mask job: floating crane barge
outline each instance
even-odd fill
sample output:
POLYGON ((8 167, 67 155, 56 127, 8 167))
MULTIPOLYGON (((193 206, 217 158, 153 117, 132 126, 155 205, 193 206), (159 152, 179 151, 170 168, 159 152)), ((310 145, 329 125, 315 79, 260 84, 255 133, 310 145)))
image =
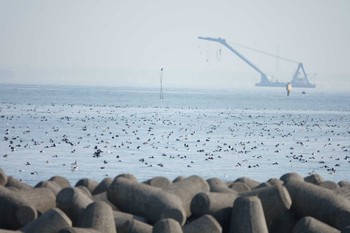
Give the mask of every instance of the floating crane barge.
MULTIPOLYGON (((239 52, 227 43, 225 39, 218 37, 220 38, 202 37, 198 37, 198 39, 216 42, 221 44, 227 48, 235 54, 255 70, 259 73, 261 78, 260 82, 255 84, 255 86, 264 87, 285 87, 289 83, 274 81, 270 81, 267 75, 259 68, 239 52)), ((275 57, 289 61, 294 63, 298 63, 298 66, 290 82, 293 87, 300 88, 315 88, 316 86, 315 84, 311 84, 309 81, 303 65, 303 63, 280 57, 276 56, 275 57)))

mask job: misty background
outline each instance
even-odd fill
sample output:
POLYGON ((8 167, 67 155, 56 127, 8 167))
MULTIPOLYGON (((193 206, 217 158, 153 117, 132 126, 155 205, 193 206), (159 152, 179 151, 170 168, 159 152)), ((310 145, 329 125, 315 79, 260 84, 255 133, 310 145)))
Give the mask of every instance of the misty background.
POLYGON ((229 50, 214 42, 197 40, 197 36, 221 37, 274 79, 281 81, 290 81, 297 64, 283 61, 247 49, 239 44, 302 62, 313 83, 319 88, 337 90, 350 90, 350 1, 344 0, 264 0, 183 1, 157 0, 147 1, 137 0, 123 1, 104 0, 100 1, 84 0, 0 0, 0 84, 29 84, 146 87, 159 87, 160 68, 164 68, 163 83, 165 88, 253 88, 255 83, 260 81, 260 75, 229 50))

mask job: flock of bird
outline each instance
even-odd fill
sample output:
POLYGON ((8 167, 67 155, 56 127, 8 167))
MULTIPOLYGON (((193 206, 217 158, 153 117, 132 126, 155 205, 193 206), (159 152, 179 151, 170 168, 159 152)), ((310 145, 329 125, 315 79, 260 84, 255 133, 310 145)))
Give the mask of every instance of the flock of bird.
MULTIPOLYGON (((209 177, 218 176, 227 176, 232 172, 247 172, 257 168, 261 172, 270 172, 278 166, 280 170, 289 171, 303 169, 309 173, 335 174, 340 170, 350 169, 350 142, 346 140, 350 135, 350 126, 346 115, 339 115, 292 113, 275 113, 246 109, 222 109, 218 111, 211 109, 143 107, 119 106, 67 105, 0 104, 0 132, 2 136, 0 142, 0 165, 8 173, 22 172, 26 174, 37 175, 46 170, 45 165, 37 161, 43 161, 57 172, 67 171, 77 174, 86 167, 92 173, 99 170, 106 171, 104 175, 115 175, 107 172, 117 172, 114 168, 132 169, 138 169, 139 174, 148 169, 152 169, 156 172, 166 171, 178 175, 185 169, 191 174, 206 171, 209 177), (14 171, 13 164, 20 168, 14 171), (222 174, 210 174, 210 173, 222 172, 222 174)), ((147 170, 147 174, 153 173, 147 170)))

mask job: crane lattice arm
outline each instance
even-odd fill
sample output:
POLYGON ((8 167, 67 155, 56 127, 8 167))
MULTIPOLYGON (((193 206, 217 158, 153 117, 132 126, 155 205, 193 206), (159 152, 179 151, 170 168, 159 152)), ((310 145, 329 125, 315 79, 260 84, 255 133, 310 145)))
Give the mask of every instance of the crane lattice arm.
POLYGON ((198 37, 198 39, 210 41, 217 42, 221 44, 237 55, 239 57, 250 66, 259 73, 260 73, 261 77, 261 82, 266 83, 264 82, 269 82, 269 81, 266 74, 244 56, 239 52, 227 43, 225 39, 220 38, 202 37, 198 37))

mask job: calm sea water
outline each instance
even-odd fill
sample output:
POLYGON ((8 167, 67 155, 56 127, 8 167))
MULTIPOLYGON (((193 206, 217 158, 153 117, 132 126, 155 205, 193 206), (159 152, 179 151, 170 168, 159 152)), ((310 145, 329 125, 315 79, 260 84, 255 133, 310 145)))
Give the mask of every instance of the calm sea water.
POLYGON ((133 173, 140 181, 156 176, 165 176, 172 179, 180 175, 185 176, 196 174, 206 178, 217 177, 226 180, 234 180, 239 177, 245 176, 261 181, 280 176, 288 172, 297 172, 304 176, 313 173, 319 173, 327 180, 337 181, 350 179, 350 93, 332 93, 308 89, 306 94, 301 94, 301 89, 294 89, 291 95, 287 97, 284 88, 259 88, 248 90, 219 91, 165 90, 165 99, 160 100, 158 90, 115 88, 1 85, 0 93, 0 166, 6 173, 33 185, 54 175, 66 176, 73 184, 78 180, 87 177, 100 181, 107 176, 113 177, 122 173, 133 173))

